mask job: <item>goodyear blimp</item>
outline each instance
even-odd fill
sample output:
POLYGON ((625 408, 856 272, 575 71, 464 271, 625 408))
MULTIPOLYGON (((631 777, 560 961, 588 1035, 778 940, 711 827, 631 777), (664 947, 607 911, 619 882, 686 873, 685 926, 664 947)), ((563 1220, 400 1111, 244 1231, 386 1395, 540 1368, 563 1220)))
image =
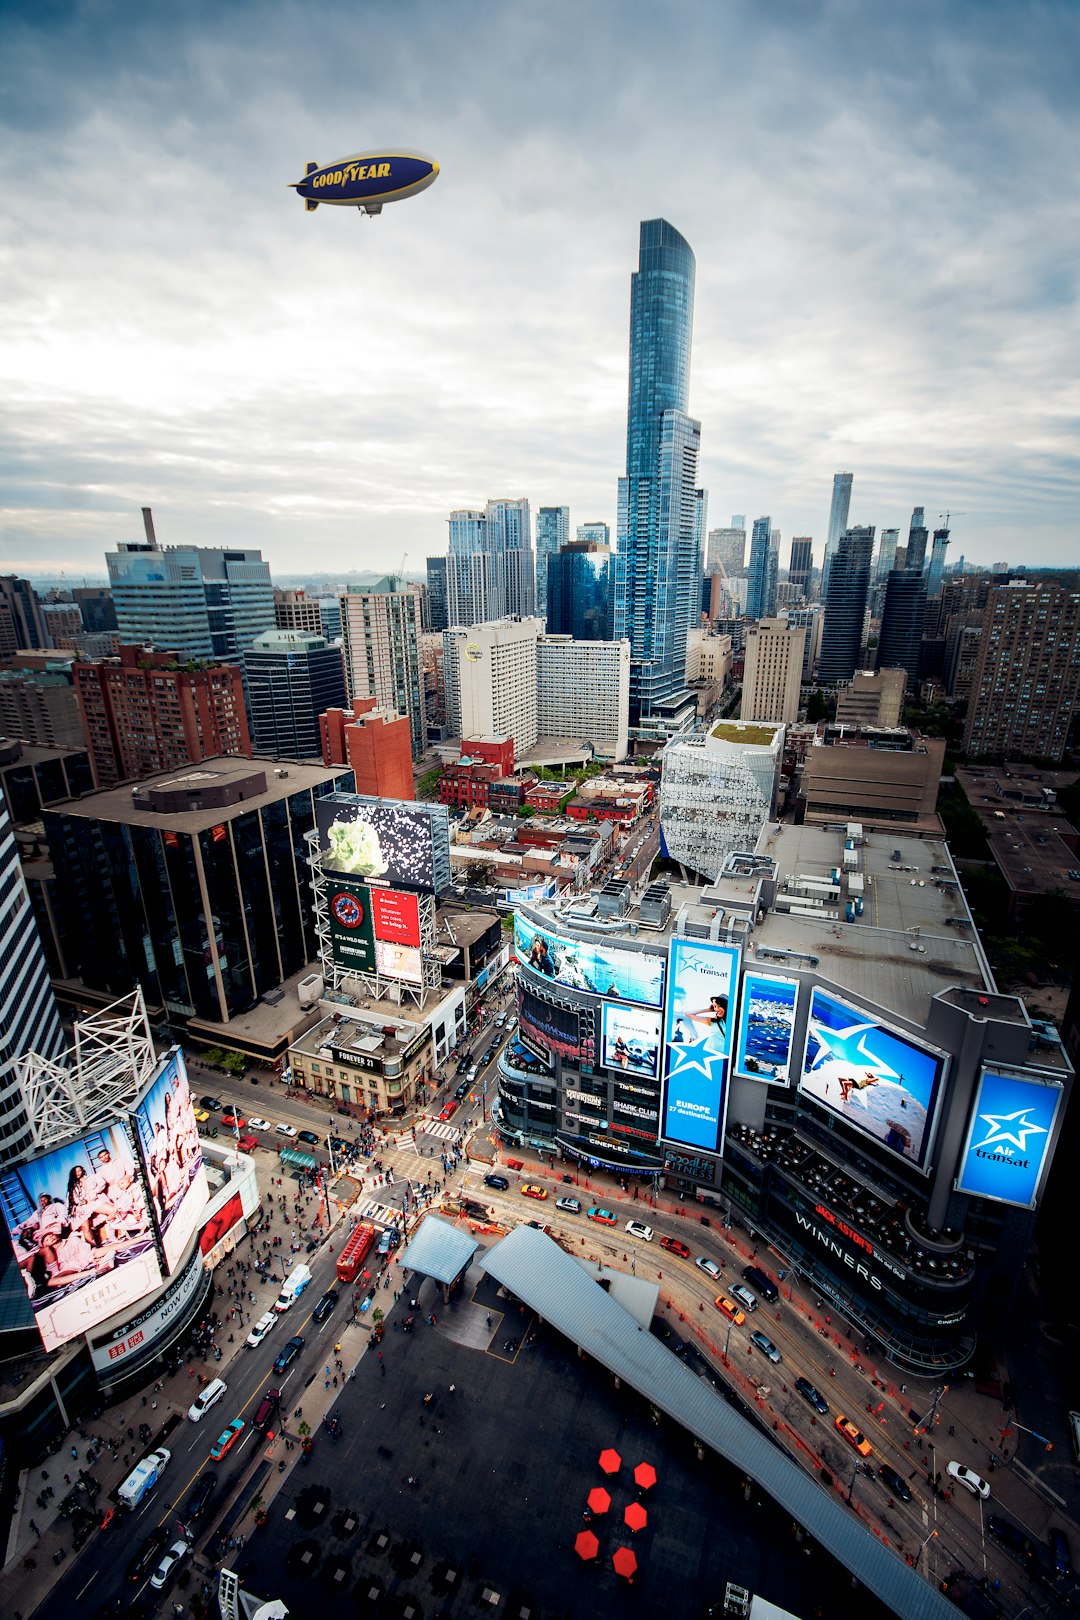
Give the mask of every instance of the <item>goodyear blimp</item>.
POLYGON ((290 184, 304 200, 307 211, 313 211, 321 204, 357 208, 369 215, 378 215, 386 203, 402 200, 417 194, 433 184, 439 173, 439 165, 433 158, 419 152, 396 150, 351 155, 324 166, 309 161, 303 180, 290 184))

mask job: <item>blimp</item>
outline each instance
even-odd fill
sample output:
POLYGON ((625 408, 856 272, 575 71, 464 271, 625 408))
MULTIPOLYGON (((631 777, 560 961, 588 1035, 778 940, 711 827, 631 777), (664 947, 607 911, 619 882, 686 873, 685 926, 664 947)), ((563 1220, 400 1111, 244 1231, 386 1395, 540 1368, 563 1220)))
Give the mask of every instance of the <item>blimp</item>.
POLYGON ((433 184, 439 173, 439 164, 427 154, 405 150, 353 154, 327 165, 309 162, 303 179, 289 184, 304 199, 306 210, 313 213, 320 204, 356 208, 369 215, 378 215, 386 203, 403 200, 417 194, 433 184))

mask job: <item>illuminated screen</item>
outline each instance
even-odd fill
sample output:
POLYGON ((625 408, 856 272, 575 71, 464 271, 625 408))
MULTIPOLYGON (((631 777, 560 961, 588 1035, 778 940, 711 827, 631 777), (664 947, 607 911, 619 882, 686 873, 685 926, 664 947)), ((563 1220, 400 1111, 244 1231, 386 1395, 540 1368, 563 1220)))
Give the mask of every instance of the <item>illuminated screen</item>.
POLYGON ((370 891, 373 932, 376 940, 419 948, 421 944, 419 902, 418 897, 412 893, 374 888, 370 891))
POLYGON ((640 953, 610 945, 561 937, 533 925, 518 911, 514 916, 516 956, 523 965, 553 981, 581 991, 658 1007, 663 1002, 664 960, 659 954, 644 952, 640 953))
POLYGON ((239 1193, 233 1193, 222 1207, 206 1224, 200 1234, 199 1245, 206 1269, 212 1271, 224 1254, 230 1252, 246 1231, 246 1222, 239 1193))
POLYGON ((1033 1208, 1062 1093, 1061 1084, 983 1070, 956 1183, 957 1190, 1026 1208, 1033 1208))
POLYGON ((675 937, 672 942, 669 963, 669 986, 665 1032, 665 1082, 662 1134, 666 1140, 715 1152, 720 1141, 738 976, 739 952, 735 947, 675 937))
POLYGON ((544 1052, 555 1052, 567 1059, 578 1060, 587 1055, 584 1051, 581 1036, 581 1020, 576 1012, 566 1008, 552 1006, 522 987, 519 992, 519 1030, 522 1036, 533 1042, 544 1052))
POLYGON ((417 985, 422 984, 422 969, 421 952, 416 948, 375 939, 376 964, 380 974, 392 979, 417 985))
POLYGON ((376 969, 375 942, 372 923, 371 892, 367 885, 336 880, 327 885, 327 896, 332 952, 336 965, 346 970, 369 973, 376 969))
POLYGON ((644 1076, 653 1079, 658 1076, 661 1027, 660 1012, 606 1001, 602 1010, 602 1048, 601 1061, 604 1066, 632 1075, 644 1076))
POLYGON ((746 971, 743 976, 734 1073, 745 1078, 785 1084, 789 1081, 791 1051, 798 1000, 799 981, 790 978, 746 971))
POLYGON ((316 801, 316 818, 324 872, 381 883, 385 886, 432 893, 435 883, 436 845, 449 864, 449 821, 445 807, 415 805, 354 795, 331 795, 316 801))
POLYGON ((922 1167, 929 1149, 933 1119, 945 1069, 945 1057, 917 1044, 817 987, 812 994, 800 1088, 839 1117, 907 1161, 922 1167))
POLYGON ((159 1074, 133 1113, 134 1127, 169 1272, 177 1265, 209 1202, 209 1189, 200 1149, 198 1133, 182 1054, 178 1049, 168 1055, 159 1074))
POLYGON ((0 1203, 44 1348, 51 1351, 142 1299, 162 1281, 147 1202, 136 1169, 131 1143, 123 1124, 116 1122, 0 1175, 0 1203))

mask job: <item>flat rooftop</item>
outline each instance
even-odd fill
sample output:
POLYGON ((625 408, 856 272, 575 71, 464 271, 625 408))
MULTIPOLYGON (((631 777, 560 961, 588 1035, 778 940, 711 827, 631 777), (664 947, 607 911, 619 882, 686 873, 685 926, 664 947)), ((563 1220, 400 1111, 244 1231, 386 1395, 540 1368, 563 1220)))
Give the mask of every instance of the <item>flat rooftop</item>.
POLYGON ((139 790, 155 786, 163 788, 190 778, 197 785, 200 780, 206 785, 212 779, 222 786, 262 771, 266 778, 265 790, 231 805, 170 812, 155 811, 133 799, 133 783, 104 789, 48 807, 52 811, 93 820, 177 831, 194 834, 320 785, 334 783, 351 772, 344 766, 327 767, 308 761, 299 762, 267 756, 216 756, 186 767, 163 771, 140 780, 139 790))

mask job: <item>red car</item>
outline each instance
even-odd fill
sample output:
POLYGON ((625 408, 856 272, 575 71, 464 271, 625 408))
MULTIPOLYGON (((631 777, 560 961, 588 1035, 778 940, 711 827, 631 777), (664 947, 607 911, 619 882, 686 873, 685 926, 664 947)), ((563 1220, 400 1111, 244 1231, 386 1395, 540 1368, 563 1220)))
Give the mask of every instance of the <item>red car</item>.
POLYGON ((522 1184, 520 1190, 522 1195, 539 1200, 546 1200, 548 1196, 548 1191, 541 1186, 534 1184, 522 1184))
POLYGON ((246 1120, 243 1116, 232 1111, 227 1111, 222 1114, 222 1124, 231 1128, 238 1128, 242 1129, 246 1124, 246 1120))
POLYGON ((661 1248, 683 1259, 689 1258, 691 1253, 690 1248, 679 1240, 672 1237, 662 1236, 659 1241, 661 1248))
POLYGON ((457 1108, 457 1104, 455 1100, 448 1100, 443 1106, 438 1116, 440 1121, 447 1121, 452 1118, 457 1108))
POLYGON ((614 1227, 617 1223, 615 1215, 608 1209, 601 1207, 592 1207, 587 1212, 587 1218, 601 1224, 614 1227))
POLYGON ((258 1147, 258 1139, 252 1134, 248 1133, 240 1136, 238 1146, 241 1151, 248 1153, 254 1150, 258 1147))

